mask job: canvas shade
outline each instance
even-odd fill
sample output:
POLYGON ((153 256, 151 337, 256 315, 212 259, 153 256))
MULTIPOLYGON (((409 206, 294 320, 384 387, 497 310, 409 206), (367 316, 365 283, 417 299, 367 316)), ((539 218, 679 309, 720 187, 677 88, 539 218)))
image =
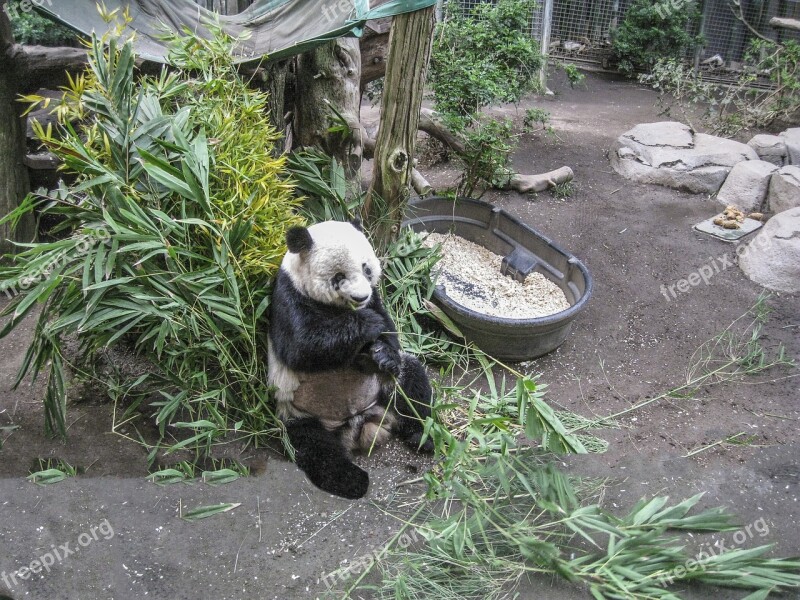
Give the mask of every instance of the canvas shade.
MULTIPOLYGON (((247 37, 240 42, 235 62, 240 63, 278 59, 305 52, 325 42, 346 35, 360 36, 365 21, 414 11, 434 5, 436 0, 390 0, 370 10, 368 0, 259 0, 238 15, 220 15, 199 6, 191 0, 103 0, 107 10, 128 10, 131 20, 126 29, 136 32, 134 46, 138 57, 166 64, 168 52, 166 45, 159 38, 166 30, 175 31, 190 30, 203 37, 210 37, 205 24, 212 20, 218 20, 223 30, 234 38, 247 37)), ((101 34, 109 28, 97 9, 96 0, 34 0, 34 5, 40 11, 85 35, 95 32, 101 34)))

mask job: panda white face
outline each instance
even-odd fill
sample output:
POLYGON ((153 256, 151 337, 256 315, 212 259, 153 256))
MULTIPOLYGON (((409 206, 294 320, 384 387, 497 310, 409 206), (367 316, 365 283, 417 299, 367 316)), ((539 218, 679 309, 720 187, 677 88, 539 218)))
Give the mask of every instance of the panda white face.
POLYGON ((362 232, 351 223, 327 221, 304 228, 300 227, 292 228, 287 234, 287 243, 289 250, 283 260, 282 267, 300 292, 321 303, 343 307, 362 308, 368 304, 381 274, 380 264, 370 244, 362 232))

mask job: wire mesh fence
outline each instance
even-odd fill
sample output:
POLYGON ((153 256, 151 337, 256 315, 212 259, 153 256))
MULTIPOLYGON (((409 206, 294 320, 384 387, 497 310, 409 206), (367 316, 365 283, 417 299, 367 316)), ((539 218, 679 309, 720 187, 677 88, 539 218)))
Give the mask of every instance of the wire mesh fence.
MULTIPOLYGON (((790 39, 800 42, 800 32, 774 28, 769 22, 772 17, 800 19, 800 0, 739 0, 742 19, 737 16, 738 9, 733 0, 660 0, 665 10, 684 10, 690 2, 697 2, 702 16, 700 23, 686 24, 696 33, 702 34, 705 43, 701 46, 686 53, 686 61, 703 71, 709 79, 723 81, 736 79, 744 67, 745 56, 751 42, 758 34, 775 41, 790 39)), ((613 69, 612 56, 612 42, 615 29, 624 21, 626 12, 635 0, 540 0, 540 4, 531 16, 531 34, 542 42, 542 49, 552 58, 590 67, 613 69)), ((464 12, 469 12, 483 0, 458 0, 464 12)))

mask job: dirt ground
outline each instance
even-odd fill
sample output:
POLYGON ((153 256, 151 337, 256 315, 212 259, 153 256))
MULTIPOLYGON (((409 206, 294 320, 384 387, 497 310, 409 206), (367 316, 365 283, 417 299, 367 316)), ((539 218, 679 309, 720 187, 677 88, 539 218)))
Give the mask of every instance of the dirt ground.
MULTIPOLYGON (((0 427, 17 425, 16 431, 0 430, 0 591, 16 599, 177 599, 318 598, 326 589, 320 576, 382 547, 399 525, 380 510, 399 482, 414 476, 424 462, 394 444, 363 461, 373 480, 370 496, 357 502, 342 501, 313 488, 293 465, 268 450, 249 451, 240 458, 254 467, 254 476, 218 488, 200 484, 159 487, 146 481, 145 453, 138 445, 111 431, 112 406, 91 399, 70 405, 68 442, 53 441, 43 434, 42 383, 10 389, 31 333, 31 322, 0 343, 0 427), (86 469, 85 475, 41 488, 24 479, 33 460, 55 456, 86 469), (241 506, 223 515, 190 524, 178 518, 178 511, 221 502, 239 502, 241 506), (36 560, 53 561, 48 571, 12 581, 8 575, 36 560)), ((659 120, 651 91, 608 76, 588 75, 586 85, 572 89, 557 77, 550 82, 556 96, 533 98, 519 106, 497 110, 520 119, 526 107, 538 106, 551 112, 556 135, 524 135, 513 163, 522 172, 542 172, 568 164, 575 170, 577 191, 563 201, 544 194, 491 193, 485 196, 583 259, 594 277, 594 293, 588 308, 577 320, 567 341, 555 352, 527 366, 549 385, 548 402, 588 416, 612 414, 682 383, 694 349, 748 310, 762 291, 733 265, 674 299, 661 291, 707 264, 725 264, 734 246, 697 234, 690 227, 719 210, 713 199, 625 181, 611 170, 606 154, 614 139, 635 124, 659 120)), ((620 427, 599 432, 611 444, 606 454, 569 458, 572 472, 609 479, 602 503, 612 511, 627 511, 640 496, 667 495, 677 500, 705 491, 702 506, 725 505, 738 514, 746 534, 719 536, 727 548, 775 543, 774 556, 800 556, 799 523, 800 445, 797 440, 800 400, 796 371, 775 371, 751 381, 702 389, 694 398, 664 400, 622 418, 620 427), (753 437, 748 446, 720 445, 686 458, 687 452, 742 432, 753 437)), ((776 294, 768 302, 773 311, 765 329, 765 345, 784 344, 789 358, 800 359, 800 297, 776 294)), ((542 578, 524 583, 520 598, 553 600, 590 597, 586 591, 542 578)), ((685 598, 742 598, 743 592, 690 589, 685 598)), ((448 164, 435 167, 430 180, 440 184, 453 176, 448 164)))

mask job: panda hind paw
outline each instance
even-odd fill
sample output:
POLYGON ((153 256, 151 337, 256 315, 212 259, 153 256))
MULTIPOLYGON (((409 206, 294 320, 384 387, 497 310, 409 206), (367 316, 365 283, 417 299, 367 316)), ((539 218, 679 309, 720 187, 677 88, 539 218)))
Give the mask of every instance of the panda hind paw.
POLYGON ((412 434, 404 440, 407 445, 414 450, 420 453, 429 454, 433 453, 435 448, 432 438, 429 436, 425 439, 424 443, 421 443, 424 433, 420 431, 412 433, 412 434))
POLYGON ((328 465, 329 469, 312 474, 308 473, 311 482, 324 491, 348 499, 357 499, 366 495, 369 487, 369 477, 368 473, 353 463, 343 461, 334 466, 328 465))

